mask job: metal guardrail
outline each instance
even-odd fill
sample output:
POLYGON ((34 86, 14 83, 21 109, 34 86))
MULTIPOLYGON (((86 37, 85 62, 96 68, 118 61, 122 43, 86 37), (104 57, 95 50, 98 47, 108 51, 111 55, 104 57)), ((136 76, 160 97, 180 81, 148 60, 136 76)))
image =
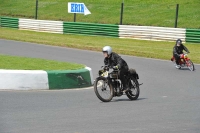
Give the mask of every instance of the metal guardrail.
POLYGON ((144 26, 135 26, 123 25, 119 25, 119 37, 122 38, 130 38, 146 40, 159 40, 174 41, 178 39, 179 38, 185 41, 185 33, 186 33, 185 29, 181 28, 172 28, 162 27, 144 26))
POLYGON ((53 21, 41 20, 25 19, 19 19, 19 29, 22 30, 31 30, 40 32, 44 32, 55 33, 63 34, 63 22, 61 21, 53 21))
POLYGON ((65 34, 70 33, 77 34, 94 35, 107 36, 118 37, 118 25, 103 24, 87 23, 79 23, 75 22, 77 23, 71 22, 64 22, 63 24, 64 32, 65 34))
POLYGON ((200 43, 200 29, 186 29, 186 42, 200 43))
POLYGON ((14 28, 22 30, 31 30, 41 32, 46 32, 64 34, 79 34, 88 35, 107 36, 114 37, 127 38, 131 38, 145 40, 157 40, 170 41, 174 41, 178 39, 179 38, 183 40, 183 42, 185 42, 200 43, 200 29, 195 29, 175 28, 161 27, 147 26, 143 26, 121 25, 104 24, 88 23, 72 22, 54 21, 41 20, 27 19, 16 18, 4 17, 0 17, 0 26, 3 27, 14 28))
POLYGON ((1 27, 15 28, 18 29, 19 22, 18 24, 19 20, 18 18, 17 18, 3 17, 0 17, 0 19, 1 23, 0 21, 1 27))

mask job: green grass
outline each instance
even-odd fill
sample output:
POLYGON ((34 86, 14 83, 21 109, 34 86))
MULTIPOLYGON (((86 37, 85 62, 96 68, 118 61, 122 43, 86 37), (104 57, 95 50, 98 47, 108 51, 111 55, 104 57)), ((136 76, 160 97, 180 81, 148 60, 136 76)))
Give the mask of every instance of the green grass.
MULTIPOLYGON (((176 4, 179 4, 179 10, 178 27, 185 28, 200 28, 200 0, 166 0, 162 1, 158 0, 124 0, 124 5, 123 24, 153 26, 174 27, 175 17, 176 4)), ((77 14, 77 21, 80 22, 104 23, 109 24, 119 24, 120 18, 120 12, 121 4, 122 0, 81 0, 75 2, 83 2, 91 12, 92 14, 85 16, 81 14, 77 14)), ((67 10, 67 3, 73 1, 69 0, 39 0, 38 19, 49 20, 73 21, 73 14, 69 14, 67 10)), ((35 18, 35 6, 36 0, 0 0, 1 5, 0 12, 0 16, 7 16, 25 18, 35 18)))
MULTIPOLYGON (((62 34, 57 34, 45 33, 29 31, 24 31, 6 28, 0 28, 0 38, 5 39, 16 40, 21 41, 38 43, 57 46, 68 47, 82 49, 97 51, 102 51, 102 47, 106 45, 110 45, 113 49, 113 51, 114 51, 121 54, 137 56, 161 59, 170 60, 170 59, 172 55, 172 49, 175 43, 175 42, 153 41, 138 40, 130 39, 124 39, 107 37, 95 36, 72 35, 62 34)), ((189 56, 194 63, 200 63, 200 44, 186 43, 185 46, 189 49, 191 53, 190 52, 189 56)))
POLYGON ((82 68, 86 67, 84 65, 72 63, 62 62, 55 61, 42 59, 32 58, 20 57, 5 55, 0 55, 0 69, 24 70, 73 70, 82 68))

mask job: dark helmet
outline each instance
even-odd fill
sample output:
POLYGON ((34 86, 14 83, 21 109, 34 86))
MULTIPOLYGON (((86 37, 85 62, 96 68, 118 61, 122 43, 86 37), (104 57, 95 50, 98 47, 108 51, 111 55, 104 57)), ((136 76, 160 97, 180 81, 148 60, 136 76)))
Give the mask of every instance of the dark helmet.
POLYGON ((182 45, 182 40, 181 39, 177 39, 176 42, 176 46, 178 44, 182 45))

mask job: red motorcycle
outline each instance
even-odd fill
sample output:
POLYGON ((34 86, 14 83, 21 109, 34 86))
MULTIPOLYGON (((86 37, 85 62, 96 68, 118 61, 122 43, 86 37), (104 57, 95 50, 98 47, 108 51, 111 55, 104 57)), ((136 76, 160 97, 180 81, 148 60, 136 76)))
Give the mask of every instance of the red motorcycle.
MULTIPOLYGON (((183 67, 188 67, 190 71, 194 71, 195 70, 193 62, 188 58, 187 53, 184 53, 180 55, 179 64, 180 65, 179 69, 181 69, 183 67)), ((171 60, 174 64, 176 67, 176 61, 174 57, 174 55, 171 59, 171 60)))

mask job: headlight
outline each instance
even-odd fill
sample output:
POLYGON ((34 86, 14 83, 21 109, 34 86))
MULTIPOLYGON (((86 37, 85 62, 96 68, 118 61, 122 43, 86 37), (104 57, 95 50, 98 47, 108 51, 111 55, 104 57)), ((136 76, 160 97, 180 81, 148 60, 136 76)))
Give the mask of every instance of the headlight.
POLYGON ((103 77, 108 77, 108 71, 107 71, 103 73, 100 75, 103 77))
POLYGON ((188 58, 187 53, 186 55, 185 53, 184 58, 188 58))

